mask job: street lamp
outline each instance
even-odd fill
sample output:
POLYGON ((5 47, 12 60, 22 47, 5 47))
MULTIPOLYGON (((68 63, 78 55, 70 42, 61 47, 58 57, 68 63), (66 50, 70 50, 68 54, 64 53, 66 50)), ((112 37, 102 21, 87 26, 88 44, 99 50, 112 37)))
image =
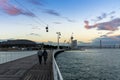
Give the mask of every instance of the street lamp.
POLYGON ((57 40, 58 44, 57 45, 57 49, 59 49, 59 41, 61 34, 60 32, 56 32, 57 36, 57 40))

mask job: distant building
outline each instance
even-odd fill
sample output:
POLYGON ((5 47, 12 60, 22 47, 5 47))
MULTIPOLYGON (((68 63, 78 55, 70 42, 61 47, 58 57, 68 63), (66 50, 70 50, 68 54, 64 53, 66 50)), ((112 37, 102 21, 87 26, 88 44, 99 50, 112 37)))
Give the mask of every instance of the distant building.
POLYGON ((36 43, 32 41, 23 39, 20 39, 16 40, 10 40, 4 41, 0 43, 0 47, 35 47, 36 45, 36 43))
POLYGON ((77 49, 77 40, 72 40, 71 45, 71 49, 77 49))

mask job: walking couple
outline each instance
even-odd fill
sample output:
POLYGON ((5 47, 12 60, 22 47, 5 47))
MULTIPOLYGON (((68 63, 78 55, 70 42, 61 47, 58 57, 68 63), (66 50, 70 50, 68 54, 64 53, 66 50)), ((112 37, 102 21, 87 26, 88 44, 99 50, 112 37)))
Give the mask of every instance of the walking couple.
POLYGON ((46 50, 45 48, 43 51, 39 49, 38 54, 37 52, 38 56, 40 65, 42 62, 42 56, 44 59, 44 63, 45 65, 47 60, 48 54, 46 50))

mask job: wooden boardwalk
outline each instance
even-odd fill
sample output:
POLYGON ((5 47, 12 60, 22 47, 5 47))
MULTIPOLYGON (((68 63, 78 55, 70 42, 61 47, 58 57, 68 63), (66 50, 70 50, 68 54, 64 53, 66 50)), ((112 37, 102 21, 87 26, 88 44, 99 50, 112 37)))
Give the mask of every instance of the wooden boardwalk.
POLYGON ((37 64, 32 67, 25 75, 22 80, 53 80, 53 76, 52 65, 52 54, 49 53, 49 58, 48 56, 47 62, 45 65, 43 61, 42 64, 37 64))
POLYGON ((6 63, 2 64, 0 64, 0 80, 53 80, 52 64, 52 52, 50 52, 48 57, 49 57, 47 61, 47 64, 46 65, 42 63, 40 66, 38 63, 38 59, 37 55, 34 55, 20 59, 6 63))

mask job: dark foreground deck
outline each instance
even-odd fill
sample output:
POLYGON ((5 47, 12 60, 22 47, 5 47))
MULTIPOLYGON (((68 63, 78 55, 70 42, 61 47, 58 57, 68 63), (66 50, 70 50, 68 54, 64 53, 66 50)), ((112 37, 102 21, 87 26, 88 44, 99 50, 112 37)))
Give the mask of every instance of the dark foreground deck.
POLYGON ((43 64, 38 64, 38 59, 37 55, 34 55, 20 59, 6 63, 2 64, 0 64, 0 80, 53 80, 52 64, 52 52, 50 52, 48 57, 47 64, 41 63, 43 64))

